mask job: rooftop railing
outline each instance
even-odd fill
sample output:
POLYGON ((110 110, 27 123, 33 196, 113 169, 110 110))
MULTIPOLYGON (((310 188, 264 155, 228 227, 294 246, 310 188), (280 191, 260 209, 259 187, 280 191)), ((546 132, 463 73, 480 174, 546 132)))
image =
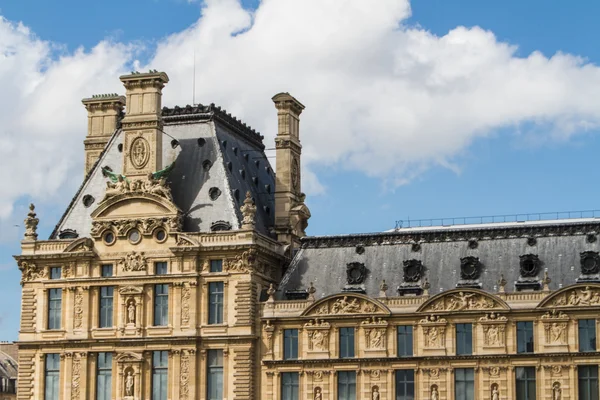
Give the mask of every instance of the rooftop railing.
POLYGON ((413 220, 409 219, 403 220, 397 220, 395 228, 397 230, 404 228, 444 226, 482 224, 499 223, 522 222, 571 219, 594 218, 600 218, 600 210, 586 210, 584 211, 573 211, 553 212, 537 213, 515 214, 486 216, 468 217, 435 218, 431 219, 419 219, 413 220))

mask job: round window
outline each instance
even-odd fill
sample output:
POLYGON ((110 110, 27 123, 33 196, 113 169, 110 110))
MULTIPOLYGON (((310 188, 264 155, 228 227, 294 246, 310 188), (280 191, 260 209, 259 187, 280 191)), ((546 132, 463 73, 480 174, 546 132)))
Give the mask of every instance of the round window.
POLYGON ((103 236, 103 242, 104 240, 105 244, 110 245, 114 243, 115 241, 115 236, 113 232, 111 231, 107 231, 103 236))
POLYGON ((129 232, 128 237, 129 241, 133 244, 136 244, 140 241, 141 237, 140 232, 137 230, 134 229, 129 232))
POLYGON ((594 256, 589 256, 584 259, 583 264, 582 272, 585 273, 589 274, 590 273, 594 273, 596 270, 597 262, 594 256))
POLYGON ((155 236, 156 240, 159 242, 163 242, 166 238, 166 233, 164 230, 160 229, 156 231, 155 236))

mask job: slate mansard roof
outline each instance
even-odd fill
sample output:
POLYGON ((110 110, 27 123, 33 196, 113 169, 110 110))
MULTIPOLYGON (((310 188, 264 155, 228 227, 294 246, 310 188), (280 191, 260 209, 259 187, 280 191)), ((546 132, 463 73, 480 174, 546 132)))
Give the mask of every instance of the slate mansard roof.
MULTIPOLYGON (((241 213, 239 209, 243 202, 247 191, 251 192, 257 206, 256 229, 268 236, 274 223, 274 206, 275 174, 264 152, 263 137, 245 124, 213 104, 206 106, 163 108, 162 112, 165 134, 162 135, 163 167, 175 162, 175 167, 168 178, 174 201, 184 214, 183 231, 188 232, 209 232, 215 223, 237 229, 241 226, 241 213), (173 146, 173 137, 179 145, 173 146)), ((107 179, 102 173, 102 167, 110 167, 114 173, 122 173, 122 131, 117 129, 98 160, 87 176, 50 238, 59 238, 60 232, 75 231, 79 237, 89 236, 92 223, 91 214, 104 196, 107 179), (94 203, 89 203, 90 197, 94 203)))
POLYGON ((358 291, 373 297, 379 297, 381 281, 385 280, 388 287, 387 296, 404 295, 428 282, 431 295, 462 286, 477 287, 490 292, 496 292, 499 288, 498 282, 502 274, 506 282, 505 291, 534 290, 542 288, 545 270, 551 280, 550 289, 556 289, 583 281, 599 282, 600 259, 598 255, 600 244, 596 236, 600 229, 600 218, 584 218, 579 219, 441 227, 407 228, 383 233, 302 238, 302 246, 291 263, 278 288, 277 296, 282 299, 292 298, 293 293, 301 293, 314 284, 316 298, 346 291, 358 291), (461 259, 479 261, 480 274, 476 279, 465 279, 461 274, 461 259), (405 262, 409 265, 414 263, 423 265, 423 277, 416 282, 406 282, 404 272, 405 262), (529 276, 523 276, 522 264, 532 259, 537 265, 537 271, 529 276), (359 278, 350 283, 351 268, 356 268, 359 278), (582 263, 586 259, 589 265, 588 271, 582 272, 582 263), (362 263, 364 274, 360 274, 362 263))

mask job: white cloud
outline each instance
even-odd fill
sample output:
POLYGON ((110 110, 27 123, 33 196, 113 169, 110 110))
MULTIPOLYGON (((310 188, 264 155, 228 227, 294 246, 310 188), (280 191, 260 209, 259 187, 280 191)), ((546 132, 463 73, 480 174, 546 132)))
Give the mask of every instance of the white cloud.
MULTIPOLYGON (((523 58, 516 57, 516 47, 499 41, 491 32, 478 28, 458 27, 440 38, 422 29, 401 25, 411 12, 407 0, 380 0, 376 3, 359 0, 264 0, 255 11, 244 10, 237 0, 205 0, 202 18, 194 25, 161 40, 147 67, 166 71, 172 80, 164 90, 166 105, 191 103, 194 52, 197 72, 196 99, 203 103, 215 102, 261 131, 266 137, 267 146, 272 143, 276 120, 271 95, 287 90, 307 106, 301 120, 301 137, 304 145, 305 189, 310 195, 323 190, 311 168, 322 166, 356 170, 394 185, 403 184, 434 165, 456 169, 455 160, 475 140, 500 127, 529 125, 544 128, 546 139, 565 139, 576 133, 597 128, 600 123, 600 69, 575 56, 559 53, 549 58, 537 52, 523 58)), ((0 158, 12 174, 11 183, 0 188, 0 215, 5 215, 17 197, 28 194, 41 198, 53 195, 72 177, 77 182, 81 175, 86 118, 79 100, 96 92, 123 92, 117 77, 128 63, 134 63, 135 49, 131 44, 101 42, 90 51, 81 50, 52 59, 56 46, 35 37, 23 26, 0 19, 0 158)))

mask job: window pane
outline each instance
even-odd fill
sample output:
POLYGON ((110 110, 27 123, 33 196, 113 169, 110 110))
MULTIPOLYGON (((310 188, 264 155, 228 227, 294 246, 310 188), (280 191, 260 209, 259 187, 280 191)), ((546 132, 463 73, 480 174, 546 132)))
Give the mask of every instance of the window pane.
POLYGON ((396 370, 396 400, 414 400, 414 370, 396 370))
POLYGON ((61 277, 61 267, 51 267, 50 270, 50 279, 60 279, 61 277))
POLYGON ((350 358, 355 356, 354 345, 354 328, 350 327, 340 328, 340 358, 350 358))
POLYGON ((298 359, 298 329, 285 329, 284 332, 284 359, 298 359))
POLYGON ((585 320, 578 320, 579 338, 579 351, 583 352, 596 351, 596 321, 591 319, 585 320))
POLYGON ((209 282, 209 324, 219 324, 223 323, 223 282, 209 282))
POLYGON ((210 272, 222 272, 222 260, 211 260, 210 263, 210 272))
POLYGON ((209 350, 207 360, 207 396, 208 400, 223 400, 223 350, 209 350))
POLYGON ((472 324, 456 324, 456 355, 468 355, 472 354, 472 324))
POLYGON ((156 262, 155 265, 155 274, 158 275, 163 275, 168 273, 167 268, 167 262, 156 262))
POLYGON ((111 264, 105 264, 101 266, 101 276, 104 277, 109 277, 113 276, 113 265, 111 264))
POLYGON ((168 284, 160 284, 155 286, 154 301, 154 326, 168 326, 168 284))
POLYGON ((518 367, 515 369, 516 383, 517 400, 536 400, 536 388, 535 367, 518 367))
POLYGON ((59 354, 46 354, 45 361, 45 381, 44 400, 58 400, 59 390, 60 364, 60 358, 59 354))
POLYGON ((474 369, 455 369, 455 400, 474 400, 474 369))
POLYGON ((48 294, 48 298, 49 302, 48 307, 48 329, 61 329, 62 300, 62 289, 49 289, 48 294))
POLYGON ((398 326, 397 330, 398 356, 413 356, 413 326, 398 326))
POLYGON ((281 373, 281 400, 299 400, 299 374, 294 372, 290 373, 281 373))
POLYGON ((579 400, 599 400, 598 385, 598 365, 590 365, 588 366, 579 366, 578 369, 579 396, 579 400))
POLYGON ((167 400, 167 388, 168 366, 168 351, 153 351, 152 370, 152 400, 167 400))
POLYGON ((339 371, 338 374, 338 400, 356 400, 356 373, 353 371, 339 371))
POLYGON ((112 400, 112 353, 98 353, 97 360, 97 378, 96 382, 97 392, 97 400, 112 400))
POLYGON ((114 287, 100 287, 100 315, 99 328, 113 327, 113 299, 114 287))
POLYGON ((533 353, 534 349, 533 328, 533 322, 529 321, 521 321, 517 323, 517 353, 533 353))

